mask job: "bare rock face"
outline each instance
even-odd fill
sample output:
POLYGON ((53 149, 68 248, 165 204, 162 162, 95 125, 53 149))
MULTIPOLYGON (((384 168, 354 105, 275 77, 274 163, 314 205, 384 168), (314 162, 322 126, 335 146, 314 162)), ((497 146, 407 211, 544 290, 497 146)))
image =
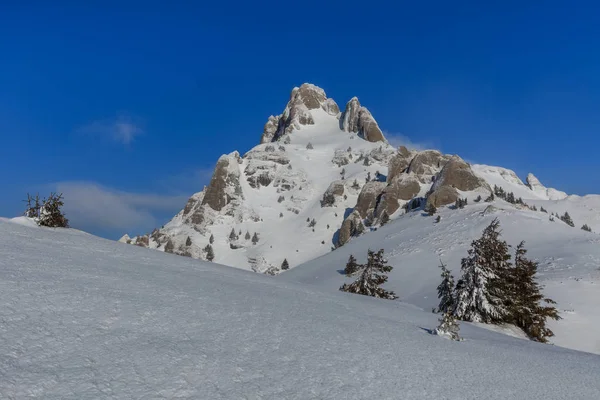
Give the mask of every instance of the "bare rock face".
POLYGON ((394 179, 396 177, 407 170, 408 167, 412 158, 412 154, 405 146, 401 146, 398 150, 390 160, 388 166, 388 173, 387 180, 390 184, 394 179))
POLYGON ((436 208, 441 206, 455 203, 459 196, 458 191, 454 188, 450 186, 441 186, 428 195, 427 201, 427 205, 432 205, 436 207, 436 208))
POLYGON ((340 229, 338 237, 337 246, 342 246, 350 240, 353 236, 357 236, 363 233, 365 229, 360 215, 355 209, 344 221, 340 229))
POLYGON ((385 211, 389 217, 396 212, 400 207, 400 200, 405 201, 411 200, 413 198, 420 192, 421 186, 418 180, 413 175, 401 175, 394 178, 393 182, 388 185, 383 192, 375 214, 378 217, 385 211))
POLYGON ((323 110, 329 114, 329 115, 336 116, 340 113, 340 111, 339 107, 336 102, 332 99, 327 99, 323 102, 322 106, 323 110))
POLYGON ((436 175, 449 159, 449 156, 444 155, 438 151, 432 150, 425 150, 417 153, 411 161, 409 166, 407 172, 415 174, 419 179, 423 183, 430 181, 431 176, 436 175))
POLYGON ((345 189, 343 181, 339 180, 337 181, 333 181, 325 192, 321 201, 321 207, 330 207, 334 205, 337 197, 343 196, 345 189))
POLYGON ((490 190, 489 185, 482 179, 475 175, 470 166, 458 156, 453 156, 444 166, 442 170, 438 175, 432 188, 435 191, 438 187, 445 186, 449 186, 462 191, 471 191, 481 187, 483 187, 490 190))
POLYGON ((333 100, 326 102, 327 98, 324 90, 314 85, 307 83, 293 89, 291 95, 290 99, 283 113, 277 117, 270 117, 265 126, 261 139, 261 143, 266 143, 276 141, 284 135, 290 133, 293 129, 298 129, 303 125, 310 125, 314 124, 314 119, 310 111, 321 108, 329 112, 333 112, 337 106, 333 100), (278 125, 274 128, 276 122, 278 125))
POLYGON ((240 173, 239 169, 240 157, 238 151, 227 155, 221 156, 218 161, 209 186, 206 188, 202 204, 210 206, 214 211, 219 211, 234 199, 239 197, 243 197, 242 190, 240 184, 240 173))
POLYGON ((372 142, 385 141, 383 134, 374 118, 366 108, 361 106, 357 98, 353 97, 347 104, 345 110, 342 114, 340 120, 340 129, 349 132, 353 132, 358 134, 366 140, 372 142))
POLYGON ((366 218, 369 210, 376 208, 377 202, 379 197, 385 188, 387 183, 372 181, 365 183, 358 197, 356 206, 354 210, 358 213, 361 218, 366 218))

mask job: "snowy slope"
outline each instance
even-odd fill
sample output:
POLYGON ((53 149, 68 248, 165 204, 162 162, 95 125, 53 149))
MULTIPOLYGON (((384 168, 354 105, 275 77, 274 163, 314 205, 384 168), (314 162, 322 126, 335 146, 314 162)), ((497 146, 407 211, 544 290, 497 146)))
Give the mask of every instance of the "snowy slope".
MULTIPOLYGON (((461 210, 440 209, 441 222, 436 224, 433 217, 426 216, 420 211, 410 212, 376 231, 355 239, 343 247, 325 256, 309 262, 279 276, 278 279, 312 284, 335 293, 345 280, 339 270, 343 269, 350 254, 355 255, 360 263, 365 261, 367 250, 384 248, 393 269, 387 286, 395 290, 402 300, 428 310, 437 306, 437 286, 441 280, 438 267, 440 258, 447 264, 457 279, 460 275, 460 261, 473 240, 480 237, 482 231, 495 217, 499 218, 504 238, 510 244, 515 246, 524 239, 530 256, 540 262, 538 278, 545 287, 544 293, 557 302, 563 320, 548 323, 556 335, 551 341, 558 345, 585 351, 600 353, 600 314, 597 309, 600 299, 600 235, 570 227, 561 221, 549 222, 548 214, 518 208, 501 200, 496 200, 491 207, 489 203, 472 204, 461 210)), ((571 202, 571 198, 561 201, 537 201, 550 209, 554 203, 571 202)), ((590 220, 595 211, 590 211, 583 219, 590 220)))
MULTIPOLYGON (((324 399, 414 399, 433 398, 456 399, 599 399, 600 357, 516 339, 466 325, 461 330, 467 341, 454 342, 428 334, 425 330, 437 324, 434 315, 397 301, 385 301, 320 289, 259 274, 111 242, 75 231, 27 227, 7 222, 0 224, 0 398, 89 399, 324 399)), ((332 266, 320 265, 323 271, 332 266)))

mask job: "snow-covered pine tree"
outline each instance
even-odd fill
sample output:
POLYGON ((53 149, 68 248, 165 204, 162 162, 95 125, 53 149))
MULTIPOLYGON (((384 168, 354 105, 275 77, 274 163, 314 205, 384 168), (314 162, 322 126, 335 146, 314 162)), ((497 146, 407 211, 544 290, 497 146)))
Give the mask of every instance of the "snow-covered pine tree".
POLYGON ((42 205, 39 209, 39 216, 37 222, 39 226, 69 228, 68 220, 65 216, 62 210, 64 203, 62 194, 51 193, 50 196, 42 201, 42 205))
POLYGON ((437 310, 437 312, 445 313, 448 311, 452 312, 454 307, 454 288, 455 290, 454 278, 444 263, 440 259, 440 265, 442 281, 437 287, 438 297, 440 300, 437 310))
POLYGON ((439 320, 440 323, 433 333, 440 336, 445 336, 451 339, 451 340, 460 341, 462 340, 459 335, 459 326, 451 310, 447 310, 442 316, 439 320))
POLYGON ((511 295, 509 301, 509 315, 506 322, 512 323, 519 327, 533 340, 546 343, 548 338, 554 335, 552 331, 546 327, 546 321, 548 317, 556 320, 560 319, 558 312, 552 305, 556 303, 552 300, 543 296, 540 289, 542 289, 536 281, 535 276, 537 272, 538 263, 526 258, 527 251, 524 246, 524 242, 522 242, 516 247, 515 258, 515 265, 511 272, 511 295), (542 301, 549 305, 541 305, 542 301))
POLYGON ((585 224, 580 228, 583 230, 588 232, 592 232, 592 229, 586 224, 585 224))
POLYGON ((387 291, 379 286, 386 282, 388 278, 386 274, 394 268, 387 265, 387 261, 384 257, 384 250, 382 249, 376 253, 370 250, 368 252, 368 259, 367 264, 359 265, 359 268, 351 276, 359 276, 352 284, 345 284, 340 287, 341 291, 392 300, 398 298, 393 291, 387 291))
POLYGON ((572 227, 576 226, 575 225, 568 212, 565 212, 565 214, 559 218, 568 225, 572 227))
POLYGON ((215 256, 214 251, 211 245, 209 243, 204 249, 204 250, 206 253, 206 260, 210 261, 211 262, 213 261, 215 256))
POLYGON ((288 270, 289 268, 289 264, 287 260, 288 259, 284 259, 281 265, 281 270, 288 270))
POLYGON ((502 323, 507 313, 505 305, 508 292, 508 276, 511 265, 510 261, 511 257, 508 244, 504 241, 500 240, 499 221, 495 218, 484 231, 480 239, 474 240, 468 252, 468 257, 463 258, 461 264, 462 276, 455 287, 455 299, 454 314, 459 320, 489 323, 502 323))
POLYGON ((356 262, 356 258, 352 255, 351 254, 344 270, 345 275, 349 276, 353 276, 354 274, 358 269, 362 267, 362 265, 360 265, 356 262))

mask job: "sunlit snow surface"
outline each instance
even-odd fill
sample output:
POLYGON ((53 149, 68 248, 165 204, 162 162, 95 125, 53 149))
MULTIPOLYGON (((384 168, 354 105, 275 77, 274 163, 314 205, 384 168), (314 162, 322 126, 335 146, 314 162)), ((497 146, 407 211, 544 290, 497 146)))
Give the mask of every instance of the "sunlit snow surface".
POLYGON ((0 221, 0 398, 13 399, 41 398, 49 399, 441 399, 600 399, 600 356, 526 341, 465 325, 460 330, 467 340, 459 343, 431 335, 425 330, 435 327, 437 316, 398 301, 385 301, 331 291, 312 286, 103 240, 77 231, 36 228, 0 221))

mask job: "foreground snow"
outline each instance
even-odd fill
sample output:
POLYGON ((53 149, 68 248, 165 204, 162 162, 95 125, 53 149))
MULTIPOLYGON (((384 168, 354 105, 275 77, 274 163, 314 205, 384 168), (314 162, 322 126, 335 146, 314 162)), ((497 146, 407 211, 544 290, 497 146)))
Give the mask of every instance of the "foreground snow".
POLYGON ((435 327, 437 316, 401 302, 380 300, 334 292, 270 277, 107 241, 75 231, 27 227, 0 220, 0 398, 89 399, 160 399, 183 398, 206 399, 400 399, 442 398, 447 399, 599 399, 600 356, 524 341, 466 325, 460 330, 466 341, 458 343, 428 334, 426 330, 435 327))

